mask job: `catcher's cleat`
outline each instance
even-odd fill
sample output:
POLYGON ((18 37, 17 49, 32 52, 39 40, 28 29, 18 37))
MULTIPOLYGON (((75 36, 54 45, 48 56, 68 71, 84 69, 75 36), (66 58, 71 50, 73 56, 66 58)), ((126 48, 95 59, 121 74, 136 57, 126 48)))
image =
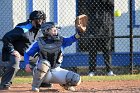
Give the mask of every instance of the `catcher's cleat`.
POLYGON ((53 84, 49 83, 41 83, 40 87, 52 88, 53 86, 53 84))
POLYGON ((110 71, 106 74, 109 76, 117 76, 112 72, 114 71, 110 71))
POLYGON ((39 92, 39 88, 33 87, 32 86, 32 91, 37 92, 39 92))
POLYGON ((75 90, 76 89, 72 86, 62 85, 59 86, 62 86, 65 90, 72 91, 74 92, 75 90))

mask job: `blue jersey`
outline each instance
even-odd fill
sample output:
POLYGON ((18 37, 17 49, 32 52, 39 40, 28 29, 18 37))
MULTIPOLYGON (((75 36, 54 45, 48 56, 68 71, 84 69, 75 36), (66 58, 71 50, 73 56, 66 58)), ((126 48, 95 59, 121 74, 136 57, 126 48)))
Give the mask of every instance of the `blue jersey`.
MULTIPOLYGON (((40 49, 37 41, 35 41, 26 51, 24 54, 24 62, 25 60, 26 64, 29 64, 29 57, 32 56, 33 56, 40 51, 40 49)), ((78 40, 74 37, 76 36, 74 35, 68 38, 63 38, 63 40, 61 48, 62 53, 65 53, 63 52, 65 47, 72 45, 72 43, 76 42, 78 40)))

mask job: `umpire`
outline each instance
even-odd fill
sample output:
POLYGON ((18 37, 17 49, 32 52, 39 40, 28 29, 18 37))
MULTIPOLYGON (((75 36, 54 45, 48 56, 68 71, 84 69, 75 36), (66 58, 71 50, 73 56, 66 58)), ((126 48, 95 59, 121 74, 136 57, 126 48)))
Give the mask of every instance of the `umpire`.
POLYGON ((28 20, 26 22, 20 23, 13 29, 5 34, 2 39, 3 43, 2 54, 2 61, 6 61, 10 64, 6 67, 6 70, 3 75, 1 79, 1 84, 0 88, 1 90, 6 89, 7 91, 10 87, 12 83, 12 81, 15 76, 15 75, 20 68, 19 65, 21 60, 23 60, 23 57, 24 53, 28 47, 37 37, 42 35, 42 34, 39 29, 40 29, 42 23, 44 23, 46 19, 46 14, 42 11, 36 11, 36 10, 32 12, 31 13, 28 20))
POLYGON ((114 29, 114 1, 112 0, 93 0, 90 4, 90 6, 89 6, 92 12, 88 13, 90 14, 89 19, 91 19, 89 23, 91 23, 87 26, 89 26, 88 30, 90 31, 90 35, 94 37, 98 37, 96 38, 92 38, 90 42, 92 44, 89 46, 93 48, 90 48, 89 53, 90 57, 89 58, 90 62, 89 60, 89 76, 93 76, 95 75, 96 67, 96 62, 97 58, 96 60, 97 54, 98 52, 102 52, 103 54, 104 60, 108 74, 107 72, 107 75, 111 76, 115 75, 114 74, 111 67, 111 46, 112 42, 111 38, 107 38, 113 35, 112 34, 112 33, 114 29))

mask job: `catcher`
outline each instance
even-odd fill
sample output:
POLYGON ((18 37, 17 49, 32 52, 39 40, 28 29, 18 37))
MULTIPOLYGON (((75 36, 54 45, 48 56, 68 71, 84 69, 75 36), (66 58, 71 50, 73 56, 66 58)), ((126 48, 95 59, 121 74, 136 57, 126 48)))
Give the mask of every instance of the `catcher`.
POLYGON ((59 84, 65 89, 71 91, 75 91, 74 85, 75 86, 76 86, 80 84, 81 80, 80 75, 74 72, 67 70, 63 69, 60 67, 63 59, 64 48, 68 46, 72 45, 72 43, 76 42, 79 37, 80 39, 80 33, 82 33, 86 31, 87 16, 85 15, 81 15, 76 18, 75 23, 76 28, 79 30, 76 34, 68 38, 65 38, 59 35, 58 32, 59 27, 56 26, 54 22, 48 22, 44 23, 41 27, 41 30, 43 34, 43 37, 39 37, 28 49, 24 54, 24 59, 27 65, 26 66, 25 70, 28 72, 30 72, 29 58, 30 56, 34 56, 37 53, 39 53, 39 59, 38 59, 36 67, 34 68, 32 86, 32 91, 37 92, 39 92, 39 87, 42 82, 45 83, 55 83, 59 84))

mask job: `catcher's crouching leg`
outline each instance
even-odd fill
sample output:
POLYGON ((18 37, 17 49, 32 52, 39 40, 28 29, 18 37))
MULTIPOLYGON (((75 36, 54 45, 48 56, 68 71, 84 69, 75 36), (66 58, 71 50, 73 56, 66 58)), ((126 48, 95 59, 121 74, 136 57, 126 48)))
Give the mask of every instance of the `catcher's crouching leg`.
POLYGON ((32 86, 32 90, 36 92, 39 92, 39 89, 40 85, 44 79, 46 74, 47 74, 50 68, 50 66, 49 62, 45 60, 41 60, 34 69, 33 72, 33 79, 32 86))
POLYGON ((69 71, 66 76, 66 84, 70 86, 76 86, 80 84, 81 83, 81 79, 80 75, 71 71, 69 71))
POLYGON ((81 83, 81 79, 80 75, 71 71, 69 71, 66 76, 66 84, 60 85, 65 89, 71 91, 75 91, 75 88, 72 86, 76 86, 80 84, 81 83))

